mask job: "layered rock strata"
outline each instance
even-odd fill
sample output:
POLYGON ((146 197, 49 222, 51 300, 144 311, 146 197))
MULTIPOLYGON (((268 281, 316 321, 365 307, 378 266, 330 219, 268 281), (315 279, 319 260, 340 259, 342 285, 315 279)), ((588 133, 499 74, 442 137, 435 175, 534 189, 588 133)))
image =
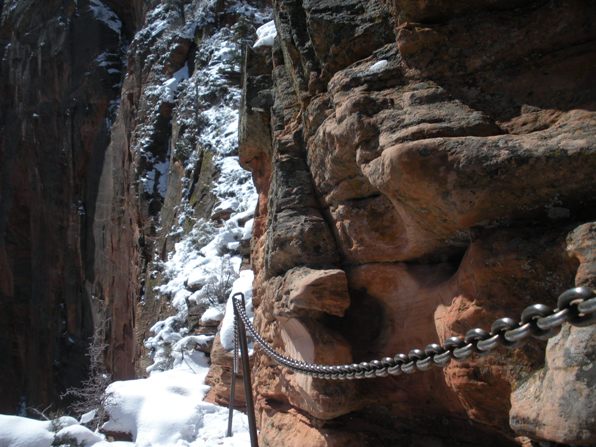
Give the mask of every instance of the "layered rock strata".
MULTIPOLYGON (((595 29, 590 20, 596 11, 593 4, 580 1, 428 2, 411 0, 347 2, 276 0, 273 8, 278 36, 272 49, 248 51, 245 65, 240 156, 245 167, 251 171, 260 196, 252 247, 257 328, 274 347, 299 359, 329 364, 358 362, 402 352, 483 326, 502 316, 517 318, 524 307, 538 301, 555 307, 558 294, 574 285, 593 284, 594 205, 595 135, 595 29)), ((311 446, 418 445, 503 445, 540 441, 589 446, 594 441, 593 328, 577 329, 565 326, 558 337, 548 342, 534 341, 517 350, 504 350, 415 375, 353 382, 331 382, 302 376, 281 368, 258 350, 253 367, 261 445, 311 446)))

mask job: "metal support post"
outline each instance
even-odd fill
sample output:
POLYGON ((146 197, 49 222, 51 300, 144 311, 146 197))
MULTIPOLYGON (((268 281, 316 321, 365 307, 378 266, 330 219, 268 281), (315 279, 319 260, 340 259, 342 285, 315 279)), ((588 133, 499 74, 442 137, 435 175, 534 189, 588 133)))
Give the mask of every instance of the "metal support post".
MULTIPOLYGON (((258 438, 257 434, 255 414, 250 373, 249 356, 246 329, 242 320, 235 310, 235 318, 237 319, 239 332, 239 341, 243 373, 243 381, 245 394, 247 415, 248 417, 250 440, 251 440, 251 447, 258 447, 258 438)), ((241 296, 243 309, 245 307, 244 294, 235 294, 232 298, 237 295, 241 296)))
POLYGON ((234 310, 234 339, 233 358, 233 362, 231 376, 231 381, 229 402, 229 406, 228 423, 226 437, 233 437, 232 429, 233 417, 235 394, 235 387, 236 379, 238 372, 238 345, 239 339, 238 330, 239 332, 238 323, 238 319, 236 314, 234 310))

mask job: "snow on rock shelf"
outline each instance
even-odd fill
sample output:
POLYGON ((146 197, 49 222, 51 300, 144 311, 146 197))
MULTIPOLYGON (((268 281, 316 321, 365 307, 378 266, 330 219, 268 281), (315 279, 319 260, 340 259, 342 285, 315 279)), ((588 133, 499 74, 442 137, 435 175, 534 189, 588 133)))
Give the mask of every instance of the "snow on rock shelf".
POLYGON ((120 37, 122 30, 122 23, 120 19, 110 7, 106 5, 100 0, 91 0, 89 6, 90 10, 97 19, 109 28, 120 37))
POLYGON ((253 315, 252 298, 252 285, 254 277, 254 274, 252 270, 245 270, 240 273, 239 277, 234 283, 230 296, 227 301, 225 315, 220 328, 220 338, 223 348, 229 351, 233 349, 234 337, 234 313, 233 309, 232 296, 237 293, 243 293, 248 317, 252 319, 253 315))
POLYGON ((252 48, 265 47, 269 47, 273 46, 274 40, 277 35, 277 30, 276 30, 274 21, 270 21, 259 27, 256 31, 258 38, 252 48))
POLYGON ((62 417, 52 421, 42 421, 34 420, 17 416, 5 415, 0 415, 0 447, 50 447, 54 439, 54 432, 73 425, 77 424, 76 419, 69 417, 62 417))
POLYGON ((108 389, 108 397, 106 408, 110 419, 102 428, 109 432, 131 433, 137 446, 220 446, 239 446, 247 444, 247 426, 246 417, 241 413, 235 414, 233 430, 236 435, 231 438, 225 439, 228 409, 202 401, 209 387, 203 383, 208 370, 207 357, 202 353, 191 350, 183 355, 176 366, 171 370, 153 373, 146 379, 118 382, 113 383, 108 389))

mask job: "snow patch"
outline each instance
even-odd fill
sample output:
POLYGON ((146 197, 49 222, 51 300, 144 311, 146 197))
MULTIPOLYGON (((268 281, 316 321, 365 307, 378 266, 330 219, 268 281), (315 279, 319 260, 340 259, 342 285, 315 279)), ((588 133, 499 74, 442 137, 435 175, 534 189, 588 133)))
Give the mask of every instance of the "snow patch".
POLYGON ((164 199, 167 191, 169 162, 166 157, 166 160, 158 161, 153 164, 153 169, 147 172, 145 176, 141 179, 145 192, 152 194, 156 192, 164 199))
POLYGON ((234 283, 230 295, 227 301, 225 315, 220 327, 220 340, 223 347, 229 351, 233 349, 234 345, 234 311, 233 307, 232 296, 237 293, 244 293, 246 311, 248 316, 251 321, 253 317, 252 294, 252 285, 254 278, 254 272, 251 270, 242 270, 239 277, 234 283))
POLYGON ((195 352, 176 368, 168 371, 153 374, 146 379, 117 382, 113 383, 108 389, 107 411, 110 418, 103 428, 110 431, 131 434, 136 446, 164 447, 169 446, 192 447, 221 446, 238 447, 248 445, 247 422, 245 415, 235 411, 233 429, 236 434, 231 438, 225 438, 227 426, 227 409, 202 401, 209 387, 203 384, 208 370, 207 358, 200 352, 195 352))
POLYGON ((122 26, 122 22, 116 14, 110 7, 106 5, 100 0, 90 0, 89 8, 97 20, 103 23, 112 30, 119 36, 121 35, 122 26))
POLYGON ((215 307, 211 307, 205 311, 201 317, 200 322, 203 323, 216 321, 220 321, 222 320, 224 315, 222 311, 219 309, 215 307))
POLYGON ((77 424, 77 420, 71 417, 66 416, 50 421, 39 421, 18 416, 4 415, 0 414, 0 446, 21 447, 51 447, 54 440, 54 432, 73 425, 77 424))
POLYGON ((277 35, 277 30, 276 30, 274 21, 270 21, 259 27, 256 31, 258 38, 252 48, 265 47, 269 47, 273 46, 274 40, 277 35))
POLYGON ((81 425, 72 425, 62 429, 56 433, 56 442, 60 442, 70 446, 73 441, 77 443, 78 446, 85 447, 95 445, 97 442, 105 440, 104 436, 98 433, 96 433, 81 425))
POLYGON ((0 415, 0 445, 4 446, 19 447, 50 447, 53 440, 54 436, 51 430, 51 423, 47 421, 40 421, 28 419, 17 416, 0 415))
POLYGON ((375 73, 380 72, 386 68, 388 64, 388 60, 383 59, 376 62, 371 66, 368 68, 368 72, 373 73, 375 73))
POLYGON ((174 73, 172 77, 177 81, 180 82, 189 78, 189 72, 188 65, 185 63, 181 68, 174 73))
POLYGON ((97 414, 97 410, 92 410, 86 413, 85 413, 80 417, 79 422, 81 424, 85 424, 89 423, 93 421, 97 414))

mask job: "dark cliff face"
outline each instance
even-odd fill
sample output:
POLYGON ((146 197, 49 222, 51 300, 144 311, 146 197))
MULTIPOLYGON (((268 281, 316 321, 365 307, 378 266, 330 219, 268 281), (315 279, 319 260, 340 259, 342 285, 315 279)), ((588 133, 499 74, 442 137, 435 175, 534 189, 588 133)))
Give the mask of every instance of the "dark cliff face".
POLYGON ((97 267, 105 261, 95 257, 96 241, 92 233, 92 224, 103 204, 98 201, 98 187, 109 139, 109 130, 115 113, 121 76, 124 37, 120 29, 120 21, 115 14, 96 2, 31 1, 3 1, 0 28, 1 61, 0 138, 0 349, 2 353, 0 412, 14 412, 21 397, 31 406, 47 405, 66 387, 75 385, 85 375, 85 350, 88 338, 93 330, 91 302, 97 267))

